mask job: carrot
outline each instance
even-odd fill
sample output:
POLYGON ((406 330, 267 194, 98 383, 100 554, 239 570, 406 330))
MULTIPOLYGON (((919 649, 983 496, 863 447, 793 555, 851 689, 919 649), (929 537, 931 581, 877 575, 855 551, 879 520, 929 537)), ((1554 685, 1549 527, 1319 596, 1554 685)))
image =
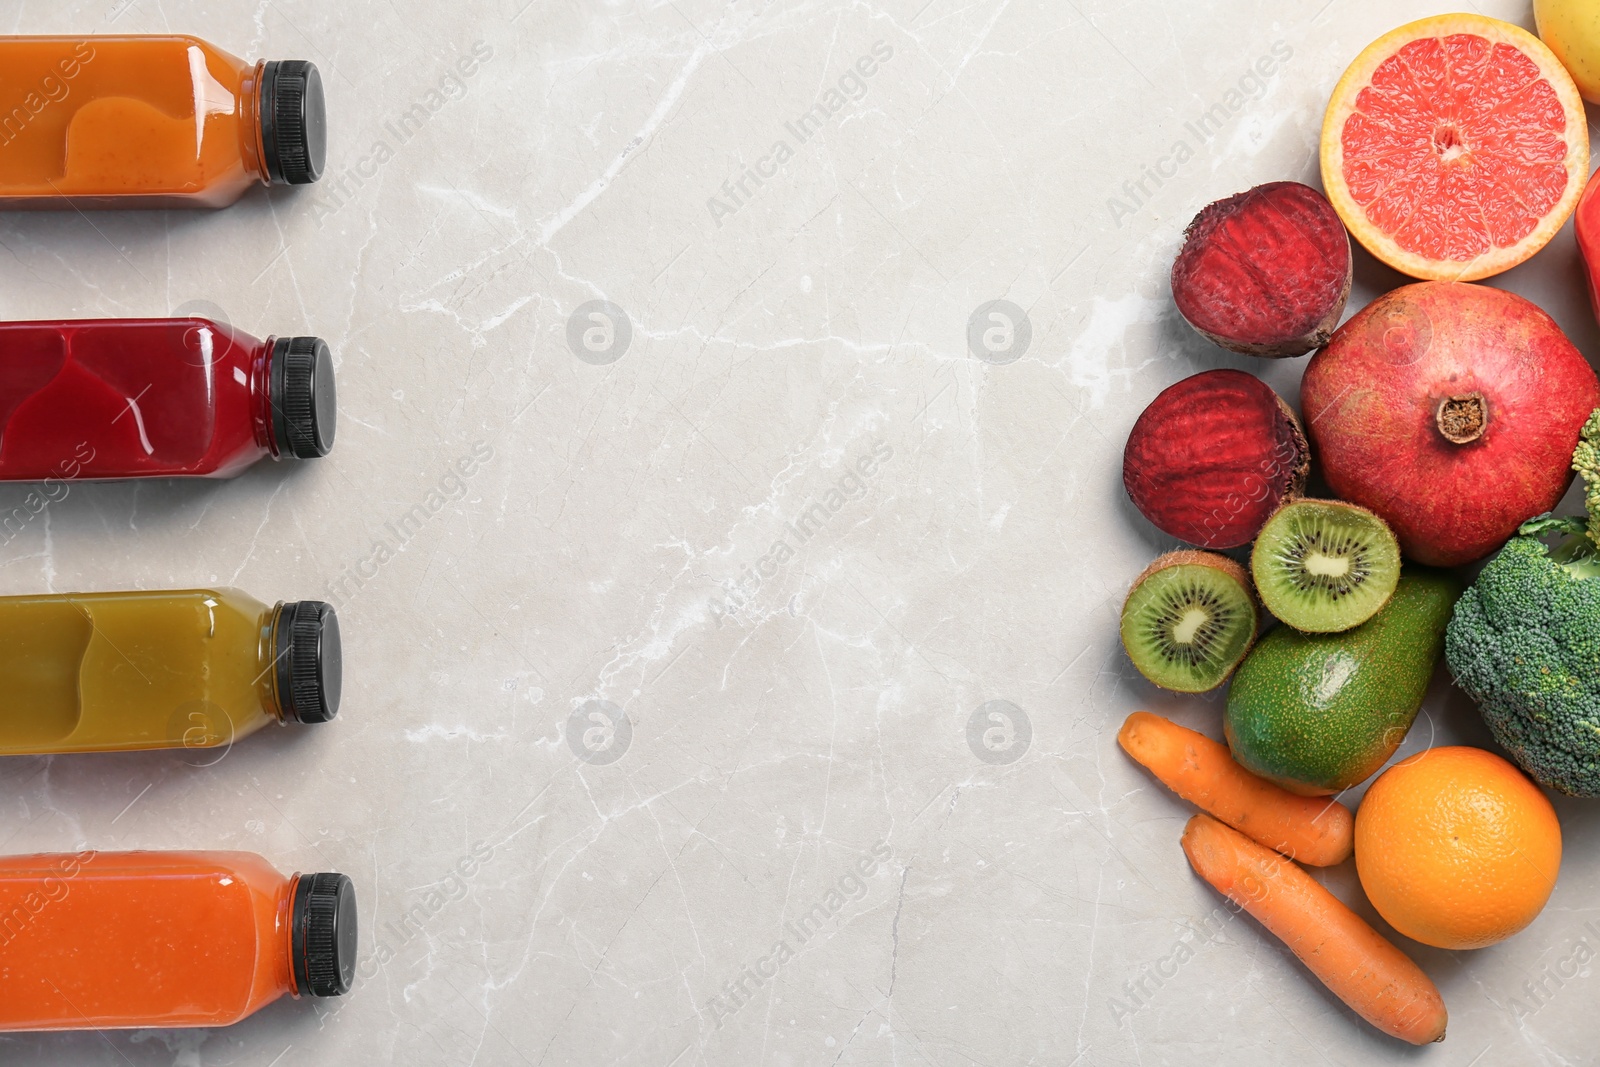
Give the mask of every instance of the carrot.
POLYGON ((1194 815, 1186 826, 1181 843, 1194 871, 1284 942, 1327 988, 1367 1021, 1385 1033, 1417 1045, 1444 1040, 1448 1013, 1438 989, 1416 964, 1298 866, 1204 814, 1194 815))
POLYGON ((1245 770, 1232 758, 1226 746, 1150 712, 1136 711, 1128 717, 1118 735, 1119 744, 1136 760, 1181 797, 1269 848, 1311 865, 1324 866, 1340 863, 1353 853, 1353 816, 1348 808, 1327 798, 1297 796, 1245 770))

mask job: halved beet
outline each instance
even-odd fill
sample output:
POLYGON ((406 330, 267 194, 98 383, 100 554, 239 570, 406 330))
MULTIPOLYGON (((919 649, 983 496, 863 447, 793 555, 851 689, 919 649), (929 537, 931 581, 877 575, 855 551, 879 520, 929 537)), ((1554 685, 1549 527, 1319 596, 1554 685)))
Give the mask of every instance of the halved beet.
POLYGON ((1296 182, 1273 182, 1211 204, 1192 220, 1172 272, 1172 290, 1179 312, 1197 331, 1222 347, 1241 354, 1274 358, 1300 355, 1324 345, 1337 327, 1352 283, 1352 257, 1348 233, 1329 202, 1318 191, 1296 182))
POLYGON ((1125 449, 1123 475, 1125 488, 1139 511, 1163 532, 1210 550, 1232 548, 1249 543, 1282 502, 1302 494, 1310 467, 1307 440, 1293 412, 1268 385, 1252 375, 1229 368, 1194 374, 1163 391, 1142 413, 1130 433, 1125 449))

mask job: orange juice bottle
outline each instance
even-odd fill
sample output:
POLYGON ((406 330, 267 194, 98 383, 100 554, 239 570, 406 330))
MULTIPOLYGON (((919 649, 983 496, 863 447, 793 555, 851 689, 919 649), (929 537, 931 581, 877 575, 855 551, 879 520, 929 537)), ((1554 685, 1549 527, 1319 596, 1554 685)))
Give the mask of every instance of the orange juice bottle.
POLYGON ((284 996, 338 997, 351 989, 358 944, 355 894, 349 877, 331 873, 282 875, 261 857, 245 852, 90 852, 0 857, 0 1031, 219 1026, 234 1023, 284 996))
POLYGON ((82 37, 0 37, 0 207, 220 207, 232 203, 254 184, 305 184, 319 179, 325 162, 326 124, 323 85, 315 65, 299 60, 246 62, 188 35, 82 37))
POLYGON ((313 600, 269 605, 235 589, 0 596, 0 756, 177 748, 217 749, 271 724, 327 722, 337 713, 342 683, 342 650, 337 617, 331 605, 313 600))

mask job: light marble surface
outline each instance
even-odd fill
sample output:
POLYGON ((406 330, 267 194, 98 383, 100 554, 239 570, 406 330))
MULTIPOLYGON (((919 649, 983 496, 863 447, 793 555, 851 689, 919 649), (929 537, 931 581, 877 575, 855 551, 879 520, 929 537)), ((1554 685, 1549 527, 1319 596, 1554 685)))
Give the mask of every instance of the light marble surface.
MULTIPOLYGON (((1163 697, 1132 675, 1113 626, 1125 583, 1167 544, 1129 507, 1118 482, 1121 443, 1136 414, 1164 385, 1208 366, 1248 366, 1293 398, 1303 359, 1272 366, 1228 356, 1190 333, 1173 311, 1165 275, 1184 223, 1206 202, 1269 179, 1312 179, 1322 105, 1345 63, 1382 30, 1446 8, 1424 0, 982 0, 318 3, 307 0, 14 0, 0 16, 2 32, 193 32, 243 56, 315 59, 332 103, 332 164, 321 188, 255 194, 219 214, 0 215, 0 313, 7 317, 152 315, 214 305, 247 331, 321 333, 337 352, 342 429, 327 461, 261 466, 231 483, 82 484, 2 548, 0 592, 235 584, 268 599, 338 594, 349 658, 343 713, 334 725, 254 737, 208 768, 180 755, 12 760, 0 767, 0 830, 6 850, 205 847, 258 850, 286 870, 340 869, 357 879, 365 925, 361 981, 342 1002, 280 1002, 231 1030, 0 1037, 5 1065, 666 1064, 1571 1064, 1595 1062, 1600 979, 1587 959, 1600 945, 1600 805, 1561 801, 1567 859, 1549 910, 1520 937, 1474 954, 1406 946, 1439 982, 1452 1012, 1445 1044, 1411 1051, 1368 1029, 1189 871, 1176 842, 1188 810, 1121 756, 1112 736, 1128 710, 1148 706, 1217 735, 1220 701, 1163 697), (969 318, 995 299, 1027 310, 1027 348, 996 352, 968 350, 969 318), (386 526, 420 503, 435 513, 401 550, 386 526), (1204 141, 1184 124, 1221 102, 1229 119, 1204 141), (606 352, 605 305, 626 314, 627 346, 606 352), (427 120, 403 142, 389 128, 418 103, 427 120), (468 480, 449 471, 476 447, 493 453, 468 480), (451 85, 451 69, 477 46, 479 69, 451 85), (1269 78, 1240 81, 1276 49, 1269 78)), ((1535 297, 1592 353, 1597 341, 1570 232, 1498 283, 1535 297)), ((1488 743, 1471 706, 1441 680, 1406 749, 1442 738, 1488 743)), ((1352 308, 1399 280, 1361 256, 1352 308)), ((1486 11, 1532 25, 1524 0, 1479 0, 1486 11)), ((1361 899, 1349 864, 1323 877, 1345 899, 1361 899)))

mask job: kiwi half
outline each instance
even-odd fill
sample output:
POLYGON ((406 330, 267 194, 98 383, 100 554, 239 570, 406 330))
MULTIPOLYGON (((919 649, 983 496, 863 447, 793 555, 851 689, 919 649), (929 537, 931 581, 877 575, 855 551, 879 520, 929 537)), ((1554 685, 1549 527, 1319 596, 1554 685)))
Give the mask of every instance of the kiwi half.
POLYGON ((1402 571, 1399 543, 1387 524, 1372 511, 1345 502, 1303 499, 1285 504, 1268 519, 1257 538, 1251 556, 1251 570, 1260 599, 1272 614, 1293 628, 1309 633, 1329 633, 1347 630, 1368 620, 1389 601, 1402 571))
POLYGON ((1160 556, 1136 579, 1121 612, 1121 639, 1131 661, 1146 678, 1165 689, 1190 693, 1204 692, 1222 685, 1249 650, 1257 634, 1257 610, 1244 567, 1225 557, 1210 552, 1183 550, 1160 556))

